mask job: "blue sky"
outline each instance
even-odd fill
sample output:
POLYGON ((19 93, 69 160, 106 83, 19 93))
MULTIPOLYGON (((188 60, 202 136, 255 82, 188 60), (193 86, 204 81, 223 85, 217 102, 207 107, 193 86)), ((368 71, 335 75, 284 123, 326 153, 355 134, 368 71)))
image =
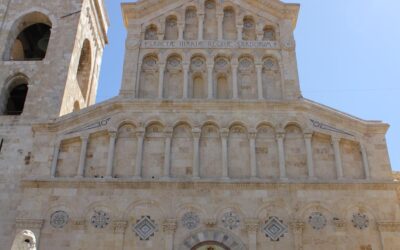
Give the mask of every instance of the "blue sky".
MULTIPOLYGON (((300 0, 284 2, 293 2, 302 4, 296 32, 297 51, 300 79, 303 96, 310 99, 367 120, 381 120, 391 125, 387 137, 390 155, 393 169, 400 171, 400 115, 400 38, 400 0, 395 0, 300 0)), ((116 0, 105 0, 111 23, 109 34, 110 43, 105 50, 103 61, 97 103, 117 95, 121 84, 124 55, 124 46, 126 34, 123 24, 120 3, 128 1, 116 0)))

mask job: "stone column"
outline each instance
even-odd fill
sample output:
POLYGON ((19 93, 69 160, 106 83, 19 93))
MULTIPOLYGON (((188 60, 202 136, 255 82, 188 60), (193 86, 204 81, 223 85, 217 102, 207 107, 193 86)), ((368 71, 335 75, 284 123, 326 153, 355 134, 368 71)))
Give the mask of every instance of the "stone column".
POLYGON ((312 142, 312 138, 313 134, 311 133, 305 133, 304 136, 306 148, 307 154, 307 159, 308 173, 309 179, 314 179, 315 177, 314 162, 313 155, 312 142))
POLYGON ((89 135, 84 135, 82 136, 81 137, 81 147, 79 165, 78 170, 77 177, 83 178, 84 177, 86 158, 87 150, 89 135))
POLYGON ((203 33, 204 29, 204 22, 205 14, 203 13, 199 13, 198 16, 198 40, 201 41, 204 39, 203 33))
POLYGON ((212 99, 214 96, 213 89, 214 91, 213 80, 213 75, 214 63, 207 63, 208 80, 208 99, 212 99))
POLYGON ((135 83, 136 81, 135 88, 135 92, 134 97, 139 98, 140 96, 139 97, 140 91, 140 86, 141 82, 140 80, 140 76, 142 69, 142 62, 139 62, 138 64, 137 75, 136 73, 136 78, 135 83))
POLYGON ((217 16, 218 30, 218 40, 223 40, 223 22, 224 14, 222 13, 217 13, 216 18, 217 16))
POLYGON ((337 176, 338 180, 343 179, 343 170, 341 154, 340 149, 340 138, 332 137, 332 143, 334 151, 335 157, 335 163, 337 176))
POLYGON ((165 220, 162 226, 163 226, 163 231, 165 235, 165 250, 173 250, 174 242, 174 235, 176 231, 177 227, 177 223, 175 219, 169 219, 165 220))
POLYGON ((286 174, 285 156, 284 147, 284 140, 285 134, 283 133, 278 133, 276 137, 277 142, 278 146, 279 164, 280 175, 280 179, 285 180, 287 179, 286 174))
POLYGON ((232 70, 232 85, 233 95, 233 99, 238 99, 238 81, 237 77, 238 71, 238 63, 237 61, 233 61, 231 66, 232 70))
POLYGON ((370 171, 368 157, 367 151, 364 144, 362 143, 360 143, 361 152, 362 156, 364 171, 365 175, 365 179, 368 180, 370 179, 370 171))
POLYGON ((167 178, 167 180, 170 176, 171 155, 171 145, 173 133, 173 129, 171 128, 167 128, 164 133, 165 139, 165 145, 164 150, 165 148, 164 157, 164 178, 167 178))
POLYGON ((119 250, 123 250, 124 246, 124 238, 126 229, 128 225, 128 221, 124 221, 123 220, 119 221, 114 221, 112 225, 114 233, 115 240, 113 241, 115 242, 114 247, 115 245, 114 249, 119 250))
POLYGON ((183 40, 184 36, 183 38, 185 24, 183 23, 178 23, 178 29, 179 33, 178 36, 178 40, 183 40))
POLYGON ((196 179, 200 178, 200 143, 201 129, 197 128, 195 128, 192 130, 193 138, 193 147, 194 151, 193 158, 193 178, 196 179))
POLYGON ((221 136, 222 146, 222 177, 223 179, 227 179, 229 178, 228 153, 228 145, 229 129, 223 128, 225 129, 221 129, 220 136, 221 136))
POLYGON ((188 98, 189 79, 189 70, 190 64, 188 63, 184 63, 183 66, 183 78, 184 76, 183 85, 183 98, 186 99, 188 98))
POLYGON ((164 75, 165 67, 165 63, 160 63, 159 66, 159 83, 158 96, 161 100, 163 98, 164 86, 164 75))
POLYGON ((257 232, 259 228, 259 223, 258 219, 248 219, 245 223, 249 241, 249 250, 257 250, 257 232))
POLYGON ((58 139, 55 143, 54 149, 52 162, 51 165, 51 170, 50 177, 52 178, 56 177, 57 166, 59 155, 61 144, 61 140, 58 139))
POLYGON ((257 78, 257 85, 258 95, 258 99, 260 100, 264 99, 263 92, 262 74, 262 72, 263 67, 262 63, 258 63, 256 64, 257 78))
POLYGON ((145 129, 144 128, 140 128, 136 131, 137 143, 137 151, 135 167, 135 178, 141 178, 142 176, 143 155, 143 145, 145 133, 145 129))
POLYGON ((239 41, 243 40, 243 24, 238 24, 237 27, 237 40, 239 41))
POLYGON ((109 146, 108 151, 107 166, 106 177, 108 178, 112 178, 113 174, 113 168, 115 149, 115 145, 116 141, 117 133, 116 131, 109 131, 109 146))
POLYGON ((15 236, 21 233, 22 231, 27 230, 31 231, 35 236, 36 240, 36 244, 34 249, 40 249, 40 241, 41 231, 43 227, 44 221, 45 220, 39 219, 16 219, 15 227, 16 229, 15 236))
POLYGON ((257 178, 258 176, 257 166, 256 155, 256 143, 257 131, 255 130, 251 131, 249 131, 250 152, 250 158, 251 174, 251 178, 257 178))
POLYGON ((295 250, 301 250, 303 249, 302 244, 303 246, 303 232, 305 227, 305 223, 296 221, 297 222, 294 222, 290 223, 290 226, 294 234, 294 240, 295 250))

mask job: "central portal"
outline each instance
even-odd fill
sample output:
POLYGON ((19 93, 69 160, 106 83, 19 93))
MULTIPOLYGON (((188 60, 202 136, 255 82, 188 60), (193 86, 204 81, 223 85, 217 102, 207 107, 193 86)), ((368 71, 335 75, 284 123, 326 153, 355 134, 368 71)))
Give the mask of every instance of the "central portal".
POLYGON ((231 249, 222 244, 218 242, 208 241, 209 242, 204 242, 197 245, 190 250, 229 250, 231 249))

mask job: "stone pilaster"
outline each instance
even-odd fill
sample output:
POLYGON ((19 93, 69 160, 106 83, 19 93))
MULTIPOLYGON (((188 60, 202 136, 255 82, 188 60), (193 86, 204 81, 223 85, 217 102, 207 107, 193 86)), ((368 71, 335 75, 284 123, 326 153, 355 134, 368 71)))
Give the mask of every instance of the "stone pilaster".
POLYGON ((340 138, 332 137, 332 143, 334 151, 335 159, 335 163, 337 176, 338 180, 344 179, 343 178, 343 172, 342 159, 340 149, 340 138))
POLYGON ((249 131, 250 157, 251 174, 251 178, 257 178, 258 176, 257 164, 256 151, 256 142, 257 132, 256 130, 253 130, 249 131))
POLYGON ((137 151, 135 169, 135 178, 141 178, 142 174, 143 156, 143 146, 145 133, 145 129, 143 128, 138 128, 136 132, 137 142, 137 151))
POLYGON ((281 180, 285 180, 287 179, 286 170, 285 158, 284 145, 284 140, 285 134, 281 132, 277 134, 276 137, 278 148, 279 163, 280 177, 281 180))
POLYGON ((303 248, 303 232, 305 227, 305 223, 300 221, 294 221, 290 223, 290 227, 292 231, 294 236, 294 240, 295 250, 302 250, 303 248))
POLYGON ((264 99, 263 92, 262 74, 262 72, 263 67, 262 63, 258 63, 256 64, 257 78, 257 84, 258 98, 259 100, 263 100, 264 99))
POLYGON ((213 80, 213 75, 214 63, 215 62, 211 61, 207 63, 208 85, 208 99, 212 99, 214 96, 213 89, 214 91, 213 80))
POLYGON ((85 168, 86 160, 87 149, 88 145, 89 135, 85 135, 81 136, 81 149, 80 154, 79 165, 78 170, 77 177, 82 178, 84 177, 85 168))
POLYGON ((247 231, 248 235, 249 243, 248 241, 249 249, 250 250, 257 250, 257 233, 259 229, 259 220, 254 218, 250 219, 247 219, 245 222, 246 231, 247 231))
POLYGON ((163 94, 164 90, 164 79, 165 65, 166 67, 165 63, 160 63, 159 66, 159 83, 158 96, 161 100, 163 98, 164 92, 163 94))
POLYGON ((118 221, 114 221, 112 224, 113 232, 114 230, 115 243, 114 245, 116 250, 123 250, 124 246, 124 240, 126 229, 128 225, 128 221, 120 220, 118 221))
POLYGON ((109 131, 109 146, 108 151, 107 166, 107 170, 106 177, 108 178, 112 178, 113 174, 113 166, 114 160, 115 148, 117 133, 116 131, 109 131))
POLYGON ((164 150, 165 148, 164 157, 164 178, 169 178, 170 176, 171 166, 171 147, 173 132, 173 128, 166 128, 165 133, 164 131, 165 141, 165 145, 164 150))
POLYGON ((193 147, 194 151, 193 158, 193 178, 197 179, 200 178, 200 143, 201 129, 199 128, 195 128, 192 130, 193 140, 193 147))
POLYGON ((314 161, 313 157, 312 140, 313 134, 311 133, 305 133, 304 136, 306 148, 307 155, 307 159, 308 175, 309 179, 314 179, 315 177, 314 161))
POLYGON ((186 62, 186 63, 183 64, 183 80, 183 99, 187 99, 188 97, 189 81, 189 72, 190 64, 186 62))
POLYGON ((228 145, 229 129, 224 128, 222 129, 221 129, 220 133, 222 144, 222 178, 227 179, 229 178, 229 171, 228 152, 228 145))
POLYGON ((165 220, 162 226, 163 226, 163 231, 165 235, 165 250, 173 250, 174 242, 174 235, 176 231, 177 227, 177 223, 175 219, 169 219, 165 220))
POLYGON ((59 139, 58 138, 54 145, 53 158, 51 164, 51 168, 50 175, 52 178, 56 177, 57 166, 59 155, 61 144, 61 140, 59 139))
POLYGON ((232 73, 232 83, 233 99, 238 99, 238 62, 236 58, 234 59, 232 59, 231 67, 232 73))

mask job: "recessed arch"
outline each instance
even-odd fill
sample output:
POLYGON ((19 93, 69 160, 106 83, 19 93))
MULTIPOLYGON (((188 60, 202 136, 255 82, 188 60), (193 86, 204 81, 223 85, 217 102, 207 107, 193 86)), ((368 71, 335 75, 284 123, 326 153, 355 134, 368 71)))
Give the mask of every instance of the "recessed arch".
POLYGON ((151 24, 147 26, 145 30, 145 40, 158 40, 158 28, 155 24, 151 24))
POLYGON ((88 92, 90 83, 90 79, 92 64, 92 50, 90 42, 87 38, 83 43, 82 47, 78 66, 77 70, 77 74, 76 78, 84 100, 86 100, 88 96, 88 92))
POLYGON ((41 12, 34 11, 19 18, 11 27, 7 44, 4 56, 5 60, 27 61, 34 60, 42 60, 45 58, 51 34, 52 24, 49 17, 41 12))
POLYGON ((217 229, 207 229, 209 230, 201 229, 194 232, 187 237, 180 246, 179 250, 202 250, 203 244, 211 243, 211 247, 212 246, 220 247, 221 248, 216 250, 224 249, 233 250, 245 250, 247 249, 244 244, 239 237, 228 231, 223 229, 217 229))
POLYGON ((28 93, 28 79, 25 75, 17 74, 9 79, 4 90, 2 94, 1 113, 4 115, 21 115, 24 109, 25 105, 26 98, 28 93))

